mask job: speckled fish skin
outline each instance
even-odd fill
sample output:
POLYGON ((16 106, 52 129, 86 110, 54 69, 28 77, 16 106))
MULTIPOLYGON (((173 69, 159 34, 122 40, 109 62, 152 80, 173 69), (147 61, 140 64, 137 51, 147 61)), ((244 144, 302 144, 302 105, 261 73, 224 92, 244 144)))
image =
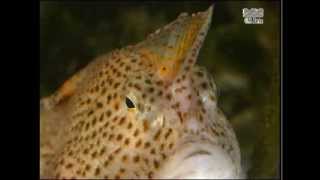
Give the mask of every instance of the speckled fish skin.
POLYGON ((210 25, 213 5, 208 10, 190 15, 183 13, 174 21, 163 28, 150 35, 147 39, 135 45, 111 52, 97 58, 87 66, 64 83, 53 95, 41 100, 41 166, 40 170, 41 177, 70 178, 198 178, 206 177, 213 178, 234 178, 241 177, 240 152, 236 137, 231 126, 217 106, 216 87, 213 80, 204 68, 195 65, 200 50, 210 25), (127 107, 128 101, 133 103, 134 107, 127 107))

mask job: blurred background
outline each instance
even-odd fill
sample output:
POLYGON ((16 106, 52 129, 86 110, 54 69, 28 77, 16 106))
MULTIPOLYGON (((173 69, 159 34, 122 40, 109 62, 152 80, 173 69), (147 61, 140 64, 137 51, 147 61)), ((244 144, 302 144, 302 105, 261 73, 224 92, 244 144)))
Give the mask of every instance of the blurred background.
MULTIPOLYGON (((279 177, 280 155, 280 29, 280 3, 276 1, 251 2, 251 1, 229 1, 225 2, 217 2, 215 6, 212 23, 198 60, 198 64, 206 67, 212 74, 219 90, 219 105, 235 129, 240 145, 243 164, 250 178, 274 178, 279 177), (242 8, 264 8, 264 25, 248 25, 243 23, 242 8)), ((207 10, 209 3, 191 2, 167 3, 155 2, 135 2, 109 3, 94 2, 90 3, 80 2, 40 2, 40 97, 48 96, 55 91, 64 81, 78 70, 82 68, 96 56, 124 46, 131 45, 143 40, 150 33, 174 20, 182 12, 190 13, 207 10)))

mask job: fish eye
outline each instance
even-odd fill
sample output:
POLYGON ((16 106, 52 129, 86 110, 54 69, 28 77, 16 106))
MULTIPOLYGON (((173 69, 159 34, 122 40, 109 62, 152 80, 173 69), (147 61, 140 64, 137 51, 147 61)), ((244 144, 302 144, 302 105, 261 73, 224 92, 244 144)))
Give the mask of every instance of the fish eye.
POLYGON ((127 97, 125 99, 126 104, 128 108, 135 108, 135 106, 131 99, 127 97))

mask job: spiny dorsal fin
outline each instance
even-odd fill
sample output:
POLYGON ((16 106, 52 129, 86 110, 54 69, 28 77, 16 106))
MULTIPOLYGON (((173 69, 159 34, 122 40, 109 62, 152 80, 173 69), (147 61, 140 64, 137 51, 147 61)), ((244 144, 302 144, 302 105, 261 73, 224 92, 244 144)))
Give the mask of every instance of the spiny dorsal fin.
POLYGON ((183 69, 188 66, 192 66, 195 62, 203 41, 206 35, 209 28, 211 22, 211 18, 213 10, 213 5, 208 10, 203 12, 199 12, 190 16, 186 13, 181 13, 176 20, 162 28, 157 30, 149 36, 146 40, 139 43, 135 46, 135 50, 139 53, 143 54, 148 61, 152 61, 153 64, 156 64, 155 72, 162 78, 170 81, 174 79, 180 69, 183 69))

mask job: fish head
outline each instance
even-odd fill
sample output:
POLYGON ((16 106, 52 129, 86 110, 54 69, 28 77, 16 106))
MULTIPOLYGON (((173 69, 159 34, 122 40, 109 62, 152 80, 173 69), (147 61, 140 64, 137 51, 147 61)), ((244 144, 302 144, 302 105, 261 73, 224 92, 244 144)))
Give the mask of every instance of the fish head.
POLYGON ((118 50, 99 58, 91 65, 87 67, 86 72, 92 72, 87 75, 85 85, 71 100, 74 111, 70 114, 74 122, 70 131, 70 139, 61 153, 57 161, 56 170, 57 177, 114 178, 149 178, 176 177, 174 172, 179 174, 179 171, 175 171, 176 167, 184 167, 178 164, 197 148, 205 148, 220 141, 218 136, 233 136, 232 132, 224 130, 224 120, 218 123, 220 115, 217 107, 216 88, 212 79, 206 71, 195 64, 201 47, 208 31, 214 6, 211 6, 208 10, 190 15, 182 13, 176 20, 152 34, 145 40, 135 45, 118 50))

